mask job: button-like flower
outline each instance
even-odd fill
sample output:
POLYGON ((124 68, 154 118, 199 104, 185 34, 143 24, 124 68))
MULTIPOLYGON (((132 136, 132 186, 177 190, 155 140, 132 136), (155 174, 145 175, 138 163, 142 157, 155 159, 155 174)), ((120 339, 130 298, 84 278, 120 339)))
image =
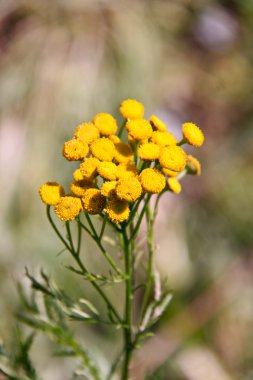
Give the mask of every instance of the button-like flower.
POLYGON ((41 198, 42 202, 48 205, 56 205, 64 195, 64 190, 62 186, 55 182, 49 182, 42 184, 39 190, 39 194, 41 198))
POLYGON ((93 120, 94 125, 96 126, 101 134, 105 136, 109 136, 115 134, 117 130, 117 123, 115 118, 111 115, 107 113, 100 113, 96 115, 93 120))
POLYGON ((135 119, 142 118, 144 114, 144 107, 141 103, 134 99, 127 99, 122 102, 119 110, 123 117, 127 119, 135 119))
POLYGON ((108 203, 104 211, 108 214, 108 218, 113 222, 116 223, 120 223, 128 219, 130 212, 129 206, 127 201, 122 201, 115 198, 112 198, 108 203))
POLYGON ((71 196, 65 196, 60 199, 60 200, 55 207, 55 212, 59 219, 63 221, 70 221, 76 218, 79 214, 82 208, 82 206, 80 198, 75 197, 71 196))
POLYGON ((156 131, 152 133, 151 141, 156 144, 162 147, 163 146, 170 146, 178 144, 176 139, 170 132, 166 131, 156 131))
POLYGON ((106 204, 106 198, 102 195, 100 190, 96 189, 88 189, 85 193, 82 199, 83 207, 84 211, 88 212, 90 214, 98 214, 102 212, 106 204))
POLYGON ((151 137, 153 131, 151 126, 149 122, 147 120, 143 119, 136 119, 134 120, 129 120, 126 124, 126 128, 129 133, 129 134, 133 139, 138 141, 142 141, 151 137))
POLYGON ((84 123, 79 125, 76 130, 74 134, 74 136, 82 141, 87 144, 89 144, 95 140, 100 137, 99 131, 97 127, 91 122, 86 122, 84 123))
POLYGON ((139 198, 141 196, 142 190, 141 184, 137 178, 133 177, 128 177, 130 178, 123 178, 119 180, 115 188, 117 197, 121 200, 125 200, 129 202, 133 202, 139 198))
POLYGON ((179 194, 181 191, 181 185, 177 179, 175 178, 168 178, 167 182, 169 190, 177 194, 179 194))
POLYGON ((139 177, 140 179, 141 184, 144 191, 152 194, 159 193, 165 188, 166 182, 164 175, 158 170, 157 169, 147 168, 142 171, 139 177))
POLYGON ((203 133, 198 126, 193 123, 187 122, 189 123, 184 123, 182 126, 183 137, 185 141, 189 144, 194 146, 199 147, 204 143, 204 137, 203 133))
POLYGON ((180 171, 184 169, 186 164, 186 154, 183 150, 183 149, 177 146, 168 146, 170 147, 165 147, 161 149, 160 155, 159 157, 159 161, 162 167, 175 171, 180 171))
POLYGON ((163 132, 167 130, 166 124, 164 122, 154 115, 153 114, 150 118, 150 122, 153 128, 156 130, 163 132))
POLYGON ((146 161, 150 161, 155 160, 159 158, 160 151, 160 147, 159 146, 155 144, 150 142, 151 143, 147 143, 141 144, 138 148, 138 155, 142 160, 146 161))
POLYGON ((91 144, 90 148, 92 155, 101 161, 108 161, 108 162, 113 160, 115 153, 115 147, 113 143, 110 139, 104 137, 96 140, 91 144))
POLYGON ((64 157, 69 161, 80 160, 84 159, 87 155, 89 149, 88 148, 88 144, 83 142, 82 140, 73 138, 73 139, 70 140, 64 143, 63 150, 62 152, 64 157))
POLYGON ((111 162, 100 162, 97 168, 98 174, 103 178, 107 180, 115 180, 117 177, 117 167, 115 163, 111 162))

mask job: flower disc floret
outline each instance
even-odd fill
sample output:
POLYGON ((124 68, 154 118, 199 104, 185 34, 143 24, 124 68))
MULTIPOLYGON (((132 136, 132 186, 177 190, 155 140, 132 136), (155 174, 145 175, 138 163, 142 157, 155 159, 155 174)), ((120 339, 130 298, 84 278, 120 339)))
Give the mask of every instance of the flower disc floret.
POLYGON ((142 160, 147 161, 151 161, 155 160, 159 158, 160 151, 160 147, 159 146, 155 144, 150 142, 151 143, 145 143, 139 146, 138 149, 138 155, 142 160))
POLYGON ((108 161, 108 162, 113 160, 115 152, 115 147, 113 143, 110 139, 104 137, 96 140, 91 144, 90 148, 92 155, 101 161, 108 161))
POLYGON ((59 219, 63 221, 70 221, 75 219, 79 214, 82 208, 82 206, 80 198, 75 197, 71 196, 65 196, 60 199, 60 200, 56 205, 54 210, 59 219))
POLYGON ((55 182, 47 182, 40 186, 39 192, 42 202, 48 205, 56 205, 64 195, 64 190, 62 186, 55 182))
POLYGON ((176 139, 170 132, 166 131, 163 132, 159 131, 155 131, 152 133, 151 140, 152 142, 162 147, 163 146, 172 146, 177 144, 177 140, 176 139))
POLYGON ((155 130, 163 132, 167 130, 167 127, 165 123, 157 117, 154 115, 153 114, 150 118, 150 122, 152 126, 155 130))
POLYGON ((126 99, 128 100, 124 100, 121 104, 119 110, 123 117, 127 119, 135 119, 142 118, 144 114, 144 108, 143 104, 134 99, 126 99))
POLYGON ((187 170, 188 174, 197 175, 199 176, 201 173, 201 165, 197 158, 193 157, 192 155, 188 155, 187 158, 187 170))
POLYGON ((63 152, 62 150, 63 155, 67 160, 72 161, 77 160, 81 160, 85 158, 86 157, 89 150, 88 148, 88 144, 84 143, 83 141, 79 139, 74 138, 64 143, 63 150, 63 152))
POLYGON ((128 177, 130 178, 123 178, 119 180, 115 188, 117 197, 121 200, 124 200, 129 202, 133 202, 139 198, 141 196, 142 190, 141 184, 137 178, 133 177, 128 177))
POLYGON ((93 120, 94 125, 96 126, 101 134, 105 136, 109 136, 115 134, 117 131, 117 123, 115 118, 111 115, 107 113, 100 113, 96 115, 93 120))
POLYGON ((164 176, 159 170, 150 168, 147 168, 142 171, 139 177, 140 179, 141 184, 144 191, 152 194, 159 193, 163 190, 166 184, 166 181, 164 176))
POLYGON ((182 148, 181 148, 177 146, 168 146, 170 147, 165 147, 161 149, 160 155, 159 157, 159 161, 162 167, 175 171, 180 171, 184 169, 186 164, 186 155, 182 148))
POLYGON ((97 168, 98 174, 103 178, 107 180, 115 180, 117 177, 117 167, 115 163, 111 162, 100 162, 97 168))
POLYGON ((194 146, 199 147, 204 143, 204 137, 203 133, 198 126, 193 123, 187 122, 189 123, 184 123, 182 126, 183 137, 185 141, 189 144, 194 146))
POLYGON ((96 189, 88 189, 85 193, 82 199, 83 207, 84 211, 88 212, 90 214, 94 214, 92 215, 98 214, 102 212, 106 204, 106 200, 105 196, 102 195, 100 190, 96 189))
POLYGON ((88 157, 90 158, 86 158, 84 162, 80 164, 80 171, 83 177, 82 179, 88 180, 92 180, 97 174, 97 168, 100 162, 97 158, 93 157, 88 157))
POLYGON ((70 184, 70 189, 71 193, 78 197, 83 197, 88 188, 93 188, 95 187, 94 183, 93 183, 89 181, 81 180, 79 181, 75 181, 74 183, 70 184))
POLYGON ((127 201, 122 201, 115 198, 113 198, 108 202, 107 206, 104 211, 108 214, 108 218, 113 222, 116 223, 120 223, 128 219, 130 212, 129 206, 127 201))
POLYGON ((136 119, 134 120, 129 120, 126 124, 126 129, 128 130, 129 134, 133 139, 138 141, 142 141, 151 137, 153 131, 151 126, 149 122, 147 120, 143 119, 136 119))
POLYGON ((132 160, 133 158, 133 153, 131 148, 130 145, 122 142, 117 142, 119 143, 115 143, 115 154, 114 158, 117 163, 125 163, 132 160))
POLYGON ((181 191, 181 185, 179 181, 175 178, 168 178, 167 182, 169 190, 177 194, 179 194, 181 191))
POLYGON ((102 185, 100 191, 101 189, 101 194, 105 196, 105 197, 109 197, 116 196, 115 190, 117 183, 117 181, 105 181, 102 185))
POLYGON ((85 143, 89 144, 95 140, 100 137, 99 131, 97 127, 91 122, 86 122, 84 123, 79 125, 76 130, 74 134, 75 137, 85 143))

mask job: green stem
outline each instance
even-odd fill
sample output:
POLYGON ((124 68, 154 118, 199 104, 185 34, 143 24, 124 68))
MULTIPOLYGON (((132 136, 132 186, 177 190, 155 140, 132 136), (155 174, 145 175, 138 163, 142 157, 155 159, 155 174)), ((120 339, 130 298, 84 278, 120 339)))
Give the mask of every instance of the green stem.
POLYGON ((71 250, 70 246, 68 244, 62 236, 58 229, 57 228, 52 218, 50 211, 50 206, 47 206, 47 216, 50 223, 53 229, 62 242, 69 251, 71 250))
POLYGON ((118 133, 118 137, 120 138, 124 130, 126 124, 126 120, 124 120, 120 128, 118 133))
POLYGON ((124 330, 124 344, 125 350, 124 361, 122 371, 122 380, 127 380, 129 372, 129 365, 133 348, 132 343, 132 317, 133 295, 133 275, 132 254, 131 249, 129 249, 130 245, 125 226, 122 227, 123 247, 125 262, 126 283, 125 290, 125 314, 124 321, 126 326, 124 330))
MULTIPOLYGON (((111 266, 116 272, 117 274, 122 275, 122 273, 115 262, 111 256, 105 249, 101 243, 101 239, 100 235, 99 238, 90 219, 88 215, 86 213, 85 215, 87 220, 92 230, 94 230, 95 234, 90 232, 84 224, 79 220, 77 220, 78 222, 81 226, 83 228, 89 233, 92 238, 96 243, 100 249, 102 253, 108 262, 111 266)), ((105 228, 105 226, 101 228, 105 228)))
POLYGON ((144 294, 143 299, 141 315, 141 321, 142 321, 146 311, 150 295, 152 284, 154 280, 153 260, 154 252, 154 217, 151 216, 150 204, 146 208, 146 212, 148 231, 147 241, 148 243, 148 257, 147 276, 147 280, 144 294))
MULTIPOLYGON (((90 273, 86 268, 82 262, 79 256, 75 250, 73 244, 70 228, 68 223, 66 223, 67 232, 69 236, 70 245, 68 245, 68 244, 62 236, 56 226, 51 216, 50 211, 50 206, 48 206, 47 209, 47 215, 50 223, 57 235, 69 251, 81 270, 82 274, 85 276, 89 275, 90 273)), ((89 281, 99 294, 106 304, 108 308, 109 311, 112 312, 120 324, 122 324, 122 321, 120 316, 106 295, 96 282, 95 283, 96 280, 91 277, 89 281)))
POLYGON ((146 207, 150 199, 151 195, 152 194, 148 194, 148 195, 145 201, 144 200, 144 204, 138 220, 136 225, 134 229, 132 234, 131 235, 130 240, 134 239, 139 230, 140 225, 141 223, 146 210, 146 207))

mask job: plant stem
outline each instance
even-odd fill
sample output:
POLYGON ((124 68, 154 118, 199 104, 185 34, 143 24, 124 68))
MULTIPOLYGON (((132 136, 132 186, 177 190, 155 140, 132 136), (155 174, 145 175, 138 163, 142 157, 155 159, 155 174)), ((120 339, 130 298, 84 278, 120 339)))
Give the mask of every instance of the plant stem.
POLYGON ((124 321, 126 326, 123 332, 124 334, 124 348, 125 346, 124 361, 122 371, 122 380, 128 380, 129 366, 133 347, 132 342, 132 316, 133 294, 133 276, 132 253, 130 248, 131 246, 127 234, 125 226, 122 226, 122 235, 123 239, 122 246, 124 252, 125 264, 126 281, 125 292, 125 314, 124 321))

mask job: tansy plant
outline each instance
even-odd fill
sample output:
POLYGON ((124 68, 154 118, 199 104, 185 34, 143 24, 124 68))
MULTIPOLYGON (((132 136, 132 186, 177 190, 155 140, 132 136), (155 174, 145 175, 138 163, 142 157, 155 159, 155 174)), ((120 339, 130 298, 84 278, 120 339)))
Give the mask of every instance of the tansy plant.
MULTIPOLYGON (((43 330, 56 340, 63 348, 62 352, 79 358, 79 371, 85 369, 89 379, 112 379, 115 373, 121 374, 121 380, 129 379, 129 368, 133 353, 143 339, 149 335, 152 327, 161 317, 171 298, 171 294, 166 288, 162 289, 154 264, 155 247, 154 242, 154 226, 161 196, 169 191, 176 194, 181 193, 181 180, 187 174, 200 175, 201 167, 198 160, 184 151, 181 145, 188 144, 198 147, 204 143, 203 133, 195 124, 187 122, 182 125, 182 138, 179 142, 167 128, 166 124, 153 114, 149 120, 144 119, 144 106, 136 100, 129 99, 122 102, 119 110, 124 120, 119 130, 115 118, 107 113, 97 114, 91 122, 85 122, 77 126, 72 138, 63 145, 62 154, 69 161, 76 161, 78 165, 73 174, 73 179, 66 193, 63 187, 56 182, 47 182, 40 187, 39 192, 42 201, 46 204, 47 216, 53 229, 73 259, 73 265, 68 269, 89 282, 106 306, 107 314, 102 316, 90 301, 81 299, 78 303, 73 302, 61 291, 54 286, 46 275, 42 273, 43 281, 38 281, 27 272, 33 288, 44 293, 46 315, 42 315, 39 307, 30 303, 25 313, 21 315, 22 320, 35 329, 43 330), (109 325, 121 330, 123 335, 123 345, 122 350, 106 374, 95 363, 95 358, 77 341, 67 324, 66 319, 109 325), (107 276, 96 273, 92 273, 86 262, 87 253, 82 252, 82 232, 86 239, 92 238, 111 268, 107 276), (137 245, 141 223, 145 220, 147 239, 147 258, 145 264, 145 283, 138 284, 137 245), (123 311, 116 308, 102 284, 115 285, 123 281, 125 289, 123 303, 123 311), (109 252, 105 231, 110 228, 113 232, 121 252, 120 260, 109 252), (137 289, 142 290, 140 304, 133 303, 137 289), (63 222, 66 229, 65 235, 61 233, 59 228, 63 222), (149 203, 153 196, 155 202, 149 203)), ((30 369, 27 373, 36 378, 35 371, 30 369)))

